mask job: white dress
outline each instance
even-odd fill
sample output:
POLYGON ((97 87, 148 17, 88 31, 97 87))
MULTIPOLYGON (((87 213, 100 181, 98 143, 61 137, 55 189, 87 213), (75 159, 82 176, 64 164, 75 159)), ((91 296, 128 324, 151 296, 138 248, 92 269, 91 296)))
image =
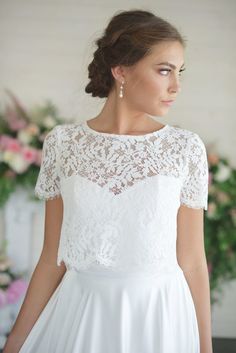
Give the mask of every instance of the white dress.
POLYGON ((208 166, 205 146, 198 134, 182 128, 166 125, 160 130, 142 135, 123 135, 98 132, 88 126, 87 121, 57 125, 47 135, 44 141, 41 167, 35 189, 35 193, 41 200, 52 199, 62 195, 64 211, 58 253, 57 266, 63 261, 68 269, 44 308, 30 332, 19 352, 24 353, 200 353, 200 347, 198 326, 196 312, 190 289, 183 272, 177 261, 176 247, 177 231, 177 214, 180 203, 192 208, 203 208, 207 211, 208 187, 208 166))

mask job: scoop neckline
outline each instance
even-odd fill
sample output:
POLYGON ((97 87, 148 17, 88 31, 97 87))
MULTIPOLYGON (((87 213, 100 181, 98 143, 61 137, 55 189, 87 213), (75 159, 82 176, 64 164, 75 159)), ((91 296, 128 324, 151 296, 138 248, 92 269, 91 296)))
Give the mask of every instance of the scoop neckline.
POLYGON ((91 128, 88 124, 88 120, 86 120, 82 122, 84 128, 89 132, 95 135, 105 136, 110 137, 114 137, 124 139, 141 139, 153 136, 157 136, 162 134, 164 132, 170 127, 169 124, 164 125, 161 129, 148 133, 140 135, 122 134, 108 133, 104 132, 100 132, 91 128))

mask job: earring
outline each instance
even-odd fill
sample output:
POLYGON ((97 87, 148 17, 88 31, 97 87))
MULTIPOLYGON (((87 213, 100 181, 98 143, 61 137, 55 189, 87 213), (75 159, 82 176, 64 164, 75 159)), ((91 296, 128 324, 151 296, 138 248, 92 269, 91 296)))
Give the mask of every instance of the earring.
POLYGON ((122 98, 123 98, 123 87, 124 81, 123 79, 120 87, 119 97, 122 98))

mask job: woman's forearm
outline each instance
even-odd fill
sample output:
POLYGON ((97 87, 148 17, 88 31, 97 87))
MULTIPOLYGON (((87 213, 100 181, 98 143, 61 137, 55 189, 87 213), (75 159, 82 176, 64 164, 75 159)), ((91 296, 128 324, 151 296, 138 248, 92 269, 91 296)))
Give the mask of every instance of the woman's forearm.
POLYGON ((192 270, 183 271, 191 292, 193 299, 195 307, 197 317, 200 339, 200 353, 213 353, 212 342, 211 319, 211 312, 210 291, 209 278, 207 266, 207 262, 203 261, 200 265, 195 266, 192 270))
POLYGON ((16 320, 4 347, 3 353, 14 353, 18 352, 40 314, 63 277, 65 270, 63 266, 58 267, 57 265, 49 263, 46 254, 42 254, 33 273, 23 302, 16 320))

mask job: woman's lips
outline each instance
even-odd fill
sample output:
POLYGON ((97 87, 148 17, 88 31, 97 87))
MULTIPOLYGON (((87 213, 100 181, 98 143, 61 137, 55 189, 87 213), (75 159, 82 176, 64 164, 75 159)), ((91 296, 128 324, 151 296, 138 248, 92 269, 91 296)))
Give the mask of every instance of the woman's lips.
POLYGON ((168 100, 170 101, 163 101, 161 102, 169 106, 175 101, 171 100, 168 100))

